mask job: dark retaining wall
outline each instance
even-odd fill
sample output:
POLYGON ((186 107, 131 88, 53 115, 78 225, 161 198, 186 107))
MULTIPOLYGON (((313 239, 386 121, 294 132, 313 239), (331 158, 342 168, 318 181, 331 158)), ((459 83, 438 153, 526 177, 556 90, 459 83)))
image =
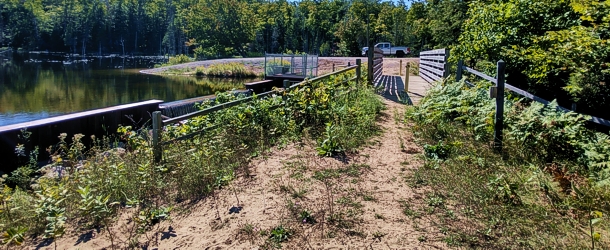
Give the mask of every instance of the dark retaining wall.
POLYGON ((49 154, 45 151, 48 146, 57 144, 59 141, 58 136, 62 133, 67 133, 67 138, 70 140, 74 134, 80 133, 84 135, 83 141, 88 149, 91 144, 90 136, 93 135, 100 139, 105 135, 111 135, 115 133, 120 125, 136 127, 142 126, 150 123, 152 112, 159 110, 159 104, 164 101, 159 100, 151 100, 147 101, 110 107, 75 113, 64 115, 28 122, 4 126, 0 126, 0 174, 6 174, 14 170, 29 159, 23 157, 19 158, 15 153, 15 148, 18 143, 25 144, 19 137, 22 129, 27 128, 27 131, 32 132, 30 139, 25 145, 27 151, 32 150, 37 144, 39 147, 39 162, 42 163, 48 162, 49 154))

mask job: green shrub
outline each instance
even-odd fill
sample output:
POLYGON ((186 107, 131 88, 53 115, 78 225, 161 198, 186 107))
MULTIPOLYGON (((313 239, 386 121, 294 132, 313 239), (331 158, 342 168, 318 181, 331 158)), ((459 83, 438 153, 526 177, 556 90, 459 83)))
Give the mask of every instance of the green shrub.
POLYGON ((248 69, 241 63, 233 62, 228 63, 214 64, 208 66, 207 68, 197 67, 197 75, 200 75, 200 71, 202 75, 218 77, 255 77, 256 75, 254 72, 248 69))
POLYGON ((610 34, 610 7, 603 1, 509 0, 507 1, 474 1, 469 5, 468 18, 464 23, 459 42, 451 52, 452 60, 463 59, 469 66, 485 62, 490 66, 486 72, 490 75, 495 75, 495 63, 502 58, 506 63, 507 82, 547 99, 557 99, 564 107, 577 102, 580 112, 608 118, 606 110, 610 107, 610 103, 606 97, 610 94, 610 85, 606 84, 609 72, 610 52, 608 45, 610 34))
POLYGON ((248 57, 262 57, 264 56, 263 53, 259 52, 247 52, 246 55, 248 57))
POLYGON ((181 55, 174 56, 170 56, 167 62, 163 64, 157 65, 154 66, 159 67, 160 67, 176 65, 191 62, 194 60, 186 55, 180 54, 181 55))

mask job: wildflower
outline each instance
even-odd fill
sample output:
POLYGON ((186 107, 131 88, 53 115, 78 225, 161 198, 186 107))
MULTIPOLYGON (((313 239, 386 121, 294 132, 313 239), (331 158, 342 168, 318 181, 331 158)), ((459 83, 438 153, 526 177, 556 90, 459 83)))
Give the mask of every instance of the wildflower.
POLYGON ((23 144, 18 144, 15 148, 15 152, 17 155, 18 156, 26 156, 25 153, 25 148, 23 144))

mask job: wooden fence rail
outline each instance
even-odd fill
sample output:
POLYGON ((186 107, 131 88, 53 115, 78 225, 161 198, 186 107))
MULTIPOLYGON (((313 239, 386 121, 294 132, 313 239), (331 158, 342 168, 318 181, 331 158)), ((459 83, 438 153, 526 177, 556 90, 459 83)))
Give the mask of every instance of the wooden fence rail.
MULTIPOLYGON (((256 100, 262 98, 266 98, 277 92, 277 90, 267 92, 237 100, 220 104, 198 111, 177 117, 163 120, 160 111, 153 112, 152 121, 153 126, 152 133, 153 131, 152 141, 155 161, 158 162, 162 159, 163 146, 175 141, 187 139, 191 138, 208 130, 219 127, 221 125, 214 125, 192 133, 164 142, 162 140, 162 135, 163 127, 199 116, 213 113, 225 109, 256 100)), ((356 59, 356 65, 347 67, 343 69, 310 79, 291 85, 286 79, 284 82, 284 91, 315 82, 328 78, 331 76, 341 74, 352 70, 356 70, 356 76, 343 82, 352 81, 360 82, 361 72, 361 59, 356 59)))

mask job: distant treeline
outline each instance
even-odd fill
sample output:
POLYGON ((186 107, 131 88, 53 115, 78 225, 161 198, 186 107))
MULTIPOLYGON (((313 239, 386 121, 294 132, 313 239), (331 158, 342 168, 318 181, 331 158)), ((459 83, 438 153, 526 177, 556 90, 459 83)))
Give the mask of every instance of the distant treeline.
POLYGON ((450 45, 457 40, 467 9, 466 1, 418 1, 408 4, 403 0, 397 2, 372 0, 306 0, 302 1, 238 0, 1 0, 0 5, 0 46, 36 50, 58 51, 82 54, 106 54, 153 55, 196 54, 200 57, 212 57, 236 55, 255 55, 264 52, 306 52, 324 55, 358 55, 362 46, 367 46, 367 37, 372 42, 388 41, 398 45, 405 45, 415 49, 441 47, 450 45))

